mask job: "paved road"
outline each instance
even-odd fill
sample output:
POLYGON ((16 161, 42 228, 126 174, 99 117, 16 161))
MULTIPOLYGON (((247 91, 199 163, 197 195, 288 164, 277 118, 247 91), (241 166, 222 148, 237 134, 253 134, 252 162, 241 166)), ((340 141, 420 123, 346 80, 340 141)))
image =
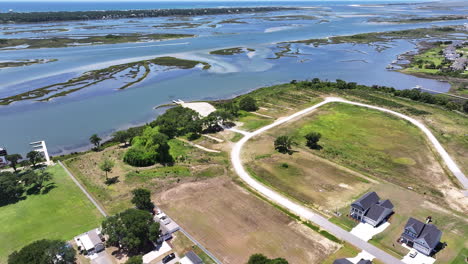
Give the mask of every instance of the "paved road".
POLYGON ((95 206, 104 217, 107 217, 107 213, 104 210, 94 199, 87 191, 72 174, 62 163, 63 162, 59 161, 58 162, 66 172, 72 179, 75 183, 82 191, 87 197, 95 206))
POLYGON ((444 160, 451 171, 455 174, 466 188, 468 184, 465 186, 466 178, 437 140, 427 128, 418 121, 402 114, 384 108, 343 100, 345 99, 329 97, 322 102, 282 119, 278 120, 271 124, 261 128, 251 133, 244 133, 245 136, 235 145, 231 153, 231 161, 236 172, 247 184, 274 202, 286 208, 295 214, 309 220, 318 225, 323 229, 331 233, 340 239, 344 240, 357 247, 368 252, 387 264, 404 263, 382 250, 366 242, 335 225, 322 216, 315 213, 312 210, 290 200, 261 184, 252 178, 243 167, 241 160, 241 150, 245 143, 251 138, 277 126, 308 113, 330 102, 339 102, 351 104, 374 109, 382 111, 396 115, 409 121, 419 127, 428 137, 444 160))

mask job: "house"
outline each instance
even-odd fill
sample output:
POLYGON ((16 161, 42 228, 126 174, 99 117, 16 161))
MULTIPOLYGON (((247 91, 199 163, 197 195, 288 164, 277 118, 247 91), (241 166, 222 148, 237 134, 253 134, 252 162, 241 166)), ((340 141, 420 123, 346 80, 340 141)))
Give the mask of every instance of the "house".
POLYGON ((374 227, 378 226, 389 218, 393 212, 393 204, 388 200, 381 200, 379 196, 374 192, 370 192, 365 194, 357 200, 351 204, 350 214, 349 215, 353 218, 361 222, 370 224, 374 227))
POLYGON ((75 241, 78 246, 80 251, 83 250, 81 251, 87 252, 84 254, 91 255, 103 251, 105 248, 100 230, 96 228, 92 230, 78 236, 74 238, 75 241))
POLYGON ((193 252, 194 251, 191 251, 187 252, 184 258, 180 259, 180 264, 203 264, 203 262, 200 257, 193 252))
POLYGON ((425 223, 413 218, 409 218, 406 224, 403 232, 400 238, 400 242, 404 243, 410 247, 425 255, 429 256, 433 254, 440 241, 442 233, 437 227, 427 222, 425 223))

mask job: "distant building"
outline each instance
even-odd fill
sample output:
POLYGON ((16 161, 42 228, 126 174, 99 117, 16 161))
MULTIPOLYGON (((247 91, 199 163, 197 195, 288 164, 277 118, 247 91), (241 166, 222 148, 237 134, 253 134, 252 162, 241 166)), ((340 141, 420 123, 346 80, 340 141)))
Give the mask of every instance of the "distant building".
POLYGON ((388 200, 380 200, 380 197, 374 192, 367 193, 351 204, 350 215, 353 218, 361 222, 370 224, 374 227, 378 226, 389 218, 393 213, 393 204, 388 200))
POLYGON ((433 225, 428 223, 424 223, 418 220, 410 217, 406 224, 403 232, 400 239, 400 242, 404 243, 410 247, 411 247, 423 254, 429 256, 435 253, 435 248, 439 245, 442 233, 437 227, 433 225))
POLYGON ((6 166, 8 163, 7 159, 6 161, 7 152, 5 148, 1 147, 0 148, 0 167, 6 166))
POLYGON ((185 257, 179 260, 180 264, 203 264, 203 262, 201 258, 192 251, 190 251, 186 253, 185 257))

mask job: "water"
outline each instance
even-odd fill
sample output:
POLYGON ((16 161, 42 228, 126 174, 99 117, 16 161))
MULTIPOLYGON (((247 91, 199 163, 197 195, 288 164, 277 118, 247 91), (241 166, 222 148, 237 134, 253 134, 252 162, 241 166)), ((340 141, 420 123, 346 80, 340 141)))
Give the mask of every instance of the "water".
MULTIPOLYGON (((293 50, 297 49, 304 54, 297 57, 284 57, 276 60, 270 59, 278 49, 278 42, 302 39, 421 27, 432 25, 462 24, 468 21, 454 21, 418 24, 386 24, 368 23, 367 20, 375 15, 389 17, 399 14, 428 14, 433 15, 464 12, 460 9, 448 10, 423 10, 411 5, 360 7, 350 6, 348 1, 296 2, 286 1, 290 5, 304 6, 321 5, 320 9, 275 12, 267 14, 249 14, 196 17, 191 22, 207 22, 204 26, 188 29, 160 29, 152 26, 168 22, 183 22, 178 18, 151 18, 132 21, 128 19, 101 21, 71 22, 26 25, 7 25, 0 32, 47 28, 67 28, 67 32, 47 33, 22 33, 0 37, 40 37, 139 32, 144 33, 160 33, 165 32, 198 34, 196 38, 183 39, 149 43, 133 43, 65 48, 0 51, 0 60, 35 59, 58 59, 57 62, 16 68, 0 69, 0 96, 4 97, 34 88, 67 80, 86 71, 125 62, 160 56, 168 56, 206 61, 213 66, 208 72, 200 69, 170 71, 153 75, 148 79, 123 91, 116 91, 114 85, 90 87, 64 97, 57 98, 47 103, 30 101, 14 103, 8 106, 0 106, 0 144, 12 152, 26 153, 29 149, 29 142, 45 139, 52 154, 65 153, 87 147, 89 135, 96 133, 104 137, 116 130, 147 122, 155 118, 162 110, 154 110, 155 106, 170 102, 175 99, 192 100, 227 98, 261 87, 305 78, 340 79, 371 85, 375 84, 393 86, 399 89, 406 89, 419 85, 438 91, 448 91, 449 84, 388 71, 384 68, 399 54, 414 49, 414 44, 401 40, 386 44, 387 48, 379 53, 374 46, 345 44, 324 46, 316 48, 303 45, 292 45, 293 50), (255 55, 216 56, 208 54, 211 50, 239 46, 256 49, 255 55), (307 15, 316 16, 330 22, 320 23, 316 20, 269 21, 261 18, 279 15, 307 15), (208 27, 226 19, 241 19, 249 24, 223 24, 218 28, 208 27), (104 27, 84 30, 83 26, 104 27)), ((109 3, 55 3, 45 6, 27 5, 20 2, 10 3, 17 10, 29 11, 44 8, 48 10, 76 10, 109 9, 109 3)), ((186 2, 130 3, 112 3, 114 9, 149 8, 156 4, 174 8, 183 8, 190 4, 186 2)), ((194 6, 249 5, 283 4, 282 2, 195 2, 194 6)), ((10 8, 7 3, 1 2, 0 9, 10 8)))
MULTIPOLYGON (((333 1, 312 0, 308 1, 114 1, 110 2, 102 1, 91 2, 63 1, 59 2, 51 1, 10 1, 0 2, 0 11, 6 12, 11 9, 17 12, 73 11, 111 10, 128 10, 151 9, 174 9, 197 8, 237 7, 275 6, 294 6, 298 7, 311 6, 323 6, 357 4, 371 4, 390 3, 404 3, 409 2, 400 0, 386 1, 333 1)), ((424 0, 418 1, 423 3, 424 0)))

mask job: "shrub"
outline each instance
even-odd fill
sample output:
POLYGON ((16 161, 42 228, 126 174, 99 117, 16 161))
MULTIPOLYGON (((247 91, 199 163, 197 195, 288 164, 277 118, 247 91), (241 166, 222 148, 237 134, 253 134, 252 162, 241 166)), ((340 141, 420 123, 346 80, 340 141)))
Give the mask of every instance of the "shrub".
POLYGON ((245 96, 247 97, 243 97, 239 102, 239 108, 242 110, 251 112, 252 111, 257 111, 258 109, 257 103, 255 99, 249 96, 245 96))
POLYGON ((138 167, 150 166, 155 164, 157 159, 157 153, 155 152, 147 151, 139 147, 132 147, 125 153, 124 158, 124 162, 125 162, 130 165, 138 167))

